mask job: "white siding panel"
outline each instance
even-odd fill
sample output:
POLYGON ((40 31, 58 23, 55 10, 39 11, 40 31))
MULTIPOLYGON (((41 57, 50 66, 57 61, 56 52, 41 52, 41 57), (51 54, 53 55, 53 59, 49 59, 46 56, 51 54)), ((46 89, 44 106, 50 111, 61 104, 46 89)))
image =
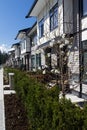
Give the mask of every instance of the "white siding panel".
POLYGON ((87 17, 83 19, 82 20, 82 30, 86 28, 87 28, 87 17))
POLYGON ((65 31, 64 29, 65 33, 71 33, 69 34, 73 33, 73 8, 72 4, 73 6, 73 1, 71 0, 64 0, 64 27, 65 31))
POLYGON ((69 62, 68 65, 71 71, 71 73, 78 74, 79 72, 79 51, 72 51, 74 52, 70 52, 69 58, 69 62))
POLYGON ((87 30, 85 31, 83 31, 82 34, 82 41, 87 40, 87 30))

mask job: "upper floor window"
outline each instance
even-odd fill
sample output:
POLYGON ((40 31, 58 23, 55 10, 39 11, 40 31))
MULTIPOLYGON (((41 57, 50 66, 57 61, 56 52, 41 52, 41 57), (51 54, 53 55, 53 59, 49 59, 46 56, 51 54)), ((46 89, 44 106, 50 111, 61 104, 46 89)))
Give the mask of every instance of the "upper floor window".
POLYGON ((26 48, 26 41, 24 39, 21 43, 21 48, 22 50, 26 48))
POLYGON ((50 29, 51 31, 57 27, 58 25, 58 4, 56 4, 50 11, 50 29))
POLYGON ((31 55, 31 69, 35 68, 35 55, 31 55))
POLYGON ((87 15, 87 0, 83 0, 82 6, 83 5, 82 10, 83 14, 82 12, 83 16, 87 15))
POLYGON ((36 65, 37 67, 41 67, 41 53, 37 54, 36 55, 36 65))
POLYGON ((87 39, 86 41, 82 41, 82 69, 83 67, 82 72, 82 81, 87 84, 87 39))
POLYGON ((33 36, 32 34, 31 41, 31 46, 35 46, 37 43, 37 36, 36 32, 33 36))
POLYGON ((44 19, 42 19, 39 23, 39 37, 41 38, 43 36, 44 32, 44 19))

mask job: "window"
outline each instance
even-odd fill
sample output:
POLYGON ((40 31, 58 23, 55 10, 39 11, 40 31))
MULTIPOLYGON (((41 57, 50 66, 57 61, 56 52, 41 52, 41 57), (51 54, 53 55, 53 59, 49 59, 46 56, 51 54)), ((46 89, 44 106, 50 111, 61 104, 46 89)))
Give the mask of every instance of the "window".
POLYGON ((83 41, 82 44, 83 49, 82 58, 82 64, 83 68, 82 73, 82 81, 85 83, 87 83, 87 41, 83 41))
POLYGON ((36 66, 39 67, 41 66, 41 53, 37 54, 36 55, 36 66))
POLYGON ((44 19, 42 19, 39 23, 39 37, 41 38, 43 36, 44 32, 44 19))
POLYGON ((31 58, 31 69, 34 69, 35 67, 35 55, 32 55, 31 58))
POLYGON ((51 31, 57 27, 58 25, 58 4, 56 4, 50 11, 50 29, 51 31))
POLYGON ((21 43, 21 46, 22 50, 26 48, 26 41, 24 39, 21 43))
POLYGON ((35 46, 37 43, 37 34, 35 34, 31 36, 31 46, 35 46))
POLYGON ((83 4, 82 11, 83 16, 87 15, 87 0, 81 0, 83 1, 82 6, 83 4))

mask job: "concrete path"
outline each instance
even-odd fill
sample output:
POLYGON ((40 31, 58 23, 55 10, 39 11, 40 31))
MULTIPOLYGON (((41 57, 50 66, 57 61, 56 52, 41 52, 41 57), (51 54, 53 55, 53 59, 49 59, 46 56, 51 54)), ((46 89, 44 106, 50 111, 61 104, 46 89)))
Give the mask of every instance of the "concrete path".
POLYGON ((5 117, 4 104, 4 100, 3 87, 3 68, 0 67, 0 130, 5 130, 5 117))

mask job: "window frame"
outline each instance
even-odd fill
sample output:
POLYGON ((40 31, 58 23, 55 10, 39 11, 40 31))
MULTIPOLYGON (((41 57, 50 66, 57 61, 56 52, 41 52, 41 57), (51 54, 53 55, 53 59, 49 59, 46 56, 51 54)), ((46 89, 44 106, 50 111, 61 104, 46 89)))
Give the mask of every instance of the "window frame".
POLYGON ((35 33, 31 36, 30 40, 31 44, 31 48, 32 47, 36 45, 37 45, 37 34, 35 33))
POLYGON ((21 50, 25 50, 26 48, 26 39, 23 39, 21 42, 21 50))
POLYGON ((85 76, 84 78, 85 72, 86 69, 85 68, 85 64, 84 60, 85 62, 84 58, 84 54, 87 53, 87 47, 86 49, 87 45, 86 46, 82 45, 86 42, 87 44, 87 40, 85 40, 81 42, 82 44, 81 43, 82 51, 82 64, 81 62, 82 66, 82 69, 83 67, 81 74, 82 72, 82 82, 87 84, 87 81, 85 81, 85 76))
POLYGON ((44 33, 44 18, 42 18, 39 22, 39 38, 43 37, 44 33))
POLYGON ((35 69, 35 55, 31 55, 31 69, 35 69))
POLYGON ((37 67, 41 67, 41 53, 37 54, 36 55, 36 65, 37 67))
POLYGON ((57 3, 50 9, 49 13, 50 19, 50 31, 51 31, 58 27, 58 3, 57 3), (55 13, 57 15, 57 19, 55 19, 55 13), (57 24, 55 24, 56 21, 57 24))
POLYGON ((87 15, 87 10, 85 14, 84 9, 84 2, 83 4, 84 0, 80 0, 81 10, 82 17, 86 17, 87 15))

